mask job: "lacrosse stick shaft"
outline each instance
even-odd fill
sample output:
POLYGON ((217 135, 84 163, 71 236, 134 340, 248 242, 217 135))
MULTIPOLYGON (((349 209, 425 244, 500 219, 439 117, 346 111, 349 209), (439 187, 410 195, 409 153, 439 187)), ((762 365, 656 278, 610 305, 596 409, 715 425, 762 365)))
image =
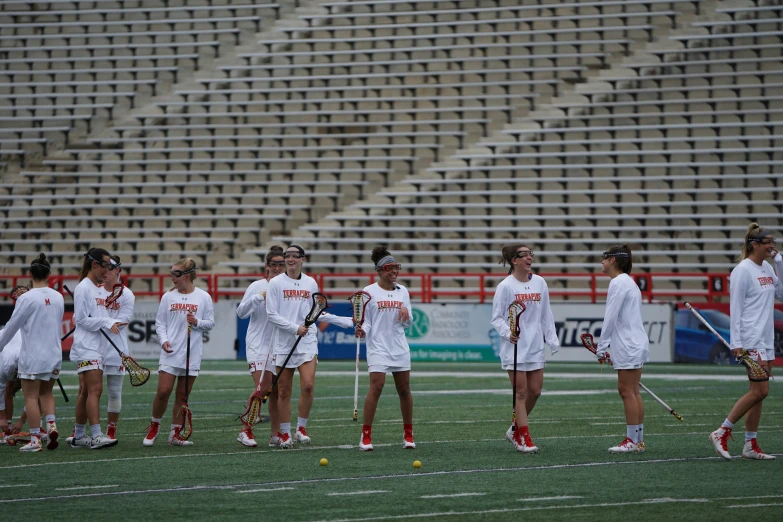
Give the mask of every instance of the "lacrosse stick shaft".
POLYGON ((672 414, 676 417, 681 420, 678 414, 666 403, 650 390, 647 386, 640 382, 639 384, 641 389, 647 393, 657 402, 672 414))
POLYGON ((296 341, 283 363, 280 370, 277 374, 273 380, 267 393, 262 400, 262 404, 267 402, 269 396, 277 383, 277 382, 299 343, 304 336, 299 336, 296 341))
POLYGON ((514 343, 514 368, 513 373, 512 396, 512 431, 516 431, 516 417, 517 377, 518 346, 518 343, 514 343))
POLYGON ((186 379, 185 386, 185 407, 188 403, 189 375, 189 365, 191 342, 191 326, 188 322, 187 332, 186 349, 186 356, 185 375, 186 379))
POLYGON ((76 327, 75 326, 70 330, 61 338, 61 342, 63 342, 75 332, 76 327))
POLYGON ((62 395, 65 402, 69 402, 69 399, 59 378, 58 377, 56 381, 58 385, 62 395))
POLYGON ((358 421, 358 395, 359 379, 360 357, 360 339, 358 336, 356 339, 356 355, 355 376, 354 399, 354 408, 353 421, 358 421))
POLYGON ((709 324, 703 316, 688 303, 686 301, 685 305, 700 321, 705 326, 731 351, 732 349, 729 343, 709 324))

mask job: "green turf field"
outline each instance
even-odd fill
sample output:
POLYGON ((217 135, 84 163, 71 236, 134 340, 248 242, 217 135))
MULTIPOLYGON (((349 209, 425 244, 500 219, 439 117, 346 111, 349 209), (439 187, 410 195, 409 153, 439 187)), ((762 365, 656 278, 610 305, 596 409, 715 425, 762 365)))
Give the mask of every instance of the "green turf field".
MULTIPOLYGON (((391 520, 404 519, 481 520, 520 517, 530 520, 709 520, 750 516, 758 521, 783 519, 783 491, 780 487, 783 459, 783 384, 772 380, 759 435, 761 448, 780 457, 771 463, 718 459, 707 437, 747 387, 741 368, 648 364, 643 381, 686 419, 680 423, 647 397, 645 429, 646 454, 615 456, 605 451, 625 436, 624 416, 613 373, 594 364, 549 364, 543 394, 530 418, 531 434, 542 453, 522 456, 503 437, 510 420, 511 395, 507 379, 495 364, 415 364, 413 373, 415 450, 402 450, 402 427, 393 382, 389 377, 373 431, 374 453, 359 452, 360 423, 353 423, 353 374, 351 362, 321 362, 316 383, 316 399, 308 426, 314 444, 289 450, 267 449, 268 424, 257 425, 258 449, 243 448, 235 441, 240 424, 235 420, 252 388, 245 364, 237 362, 209 362, 201 369, 216 372, 199 377, 190 400, 194 415, 194 446, 184 448, 167 446, 168 419, 164 419, 163 433, 153 448, 141 447, 158 378, 135 390, 126 383, 117 447, 104 450, 74 450, 63 444, 56 451, 22 455, 12 447, 0 447, 0 512, 5 520, 29 519, 70 520, 85 518, 136 520, 179 519, 391 520), (416 458, 424 464, 417 470, 411 466, 416 458), (329 460, 328 467, 318 465, 321 457, 329 460)), ((72 429, 74 409, 58 399, 58 424, 62 433, 72 429)), ((740 422, 730 451, 739 456, 744 429, 740 422)), ((69 373, 62 379, 74 397, 76 375, 69 373)), ((368 377, 362 373, 360 395, 366 392, 368 377)))

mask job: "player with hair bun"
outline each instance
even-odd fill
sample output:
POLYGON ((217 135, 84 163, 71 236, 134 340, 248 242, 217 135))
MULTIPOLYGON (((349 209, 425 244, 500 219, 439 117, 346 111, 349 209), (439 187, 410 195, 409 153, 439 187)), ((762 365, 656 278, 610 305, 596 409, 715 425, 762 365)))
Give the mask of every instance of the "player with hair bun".
MULTIPOLYGON (((732 271, 730 277, 730 344, 733 356, 738 357, 744 349, 750 358, 755 360, 771 375, 774 352, 774 299, 783 300, 783 282, 780 277, 783 270, 783 260, 775 247, 775 238, 770 230, 764 229, 754 222, 748 227, 738 264, 732 271), (777 275, 766 259, 771 257, 774 261, 777 275)), ((749 390, 737 401, 720 427, 709 435, 717 454, 727 459, 731 458, 727 445, 735 423, 745 416, 745 439, 742 457, 753 460, 773 460, 776 456, 763 453, 757 442, 757 433, 760 421, 763 401, 769 393, 769 377, 759 380, 751 379, 749 374, 749 390)))
POLYGON ((610 247, 602 256, 602 272, 611 278, 607 295, 605 314, 596 354, 600 360, 610 359, 618 376, 618 391, 623 401, 627 428, 626 437, 617 445, 608 449, 609 453, 638 453, 646 451, 643 439, 644 405, 640 392, 640 383, 643 365, 649 360, 649 339, 643 324, 642 313, 642 296, 637 284, 629 275, 632 269, 632 254, 629 246, 625 244, 610 247))
POLYGON ((59 374, 62 362, 62 352, 59 334, 64 311, 64 301, 60 293, 48 287, 48 280, 51 268, 45 254, 41 253, 30 265, 30 273, 32 277, 32 288, 18 296, 12 316, 0 336, 0 354, 20 330, 22 334, 17 370, 25 400, 25 409, 30 427, 31 441, 19 449, 23 452, 39 452, 42 448, 41 417, 45 416, 48 440, 47 449, 55 449, 58 445, 59 433, 56 426, 55 409, 55 400, 52 393, 53 386, 59 374))
POLYGON ((531 272, 535 253, 526 243, 503 246, 501 264, 509 266, 509 275, 497 285, 493 301, 492 324, 501 339, 500 356, 503 369, 507 371, 512 387, 516 390, 515 405, 515 424, 506 431, 506 439, 512 442, 517 451, 524 453, 536 453, 540 450, 533 443, 528 426, 528 416, 532 411, 542 390, 545 364, 544 341, 548 344, 553 355, 558 352, 560 346, 549 301, 548 286, 543 278, 531 272), (522 303, 526 306, 519 323, 519 336, 512 332, 508 322, 508 308, 514 302, 522 303), (517 354, 517 363, 515 368, 515 350, 517 354))
POLYGON ((364 403, 362 432, 359 447, 361 451, 372 451, 372 425, 387 373, 392 374, 399 399, 403 423, 403 448, 412 450, 416 447, 413 436, 413 402, 410 389, 410 372, 411 366, 410 349, 406 339, 404 330, 412 324, 411 304, 408 290, 396 282, 402 268, 383 244, 373 249, 371 259, 379 276, 379 281, 362 289, 371 297, 365 309, 364 324, 355 328, 356 337, 366 337, 368 371, 370 376, 370 385, 364 403))
MULTIPOLYGON (((255 388, 261 383, 261 390, 268 390, 275 374, 275 358, 271 352, 272 336, 275 327, 267 321, 266 296, 270 281, 285 271, 284 250, 279 246, 272 246, 265 258, 266 277, 252 283, 246 291, 236 311, 238 318, 250 318, 246 336, 246 357, 255 388)), ((268 400, 271 434, 269 446, 275 447, 280 445, 277 400, 277 386, 272 391, 268 400)), ((257 443, 254 438, 250 424, 243 423, 243 427, 236 441, 248 447, 256 447, 257 443)))

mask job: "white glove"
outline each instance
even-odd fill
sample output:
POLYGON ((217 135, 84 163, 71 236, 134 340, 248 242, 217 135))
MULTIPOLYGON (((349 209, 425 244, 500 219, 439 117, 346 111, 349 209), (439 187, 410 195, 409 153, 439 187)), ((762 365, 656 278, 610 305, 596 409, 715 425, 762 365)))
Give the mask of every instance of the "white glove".
POLYGON ((550 345, 550 349, 551 355, 554 355, 558 353, 560 349, 560 345, 554 344, 552 345, 550 345))

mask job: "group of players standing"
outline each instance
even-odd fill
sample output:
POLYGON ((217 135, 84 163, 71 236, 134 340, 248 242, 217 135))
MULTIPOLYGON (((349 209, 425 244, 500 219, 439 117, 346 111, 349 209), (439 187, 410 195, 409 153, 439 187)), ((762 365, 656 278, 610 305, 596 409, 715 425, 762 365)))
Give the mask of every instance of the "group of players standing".
MULTIPOLYGON (((287 248, 272 247, 265 258, 266 277, 251 284, 236 311, 240 318, 251 318, 247 333, 247 361, 255 386, 267 390, 276 376, 276 385, 269 397, 270 447, 291 448, 295 442, 310 444, 307 423, 313 401, 318 349, 315 325, 305 326, 312 295, 319 291, 316 281, 302 272, 307 253, 300 245, 291 245, 287 248), (296 429, 291 433, 291 398, 294 372, 299 372, 300 384, 296 429), (297 336, 302 340, 291 351, 297 336)), ((77 364, 79 386, 74 433, 69 440, 72 447, 100 448, 115 445, 124 368, 100 331, 104 327, 120 349, 127 353, 127 325, 132 315, 134 295, 126 288, 118 301, 106 307, 107 290, 120 282, 120 259, 96 247, 87 253, 74 296, 75 336, 70 359, 77 364), (107 435, 101 432, 99 402, 105 373, 109 392, 107 435)), ((538 453, 530 433, 528 419, 542 391, 545 363, 544 342, 554 355, 560 348, 545 280, 532 272, 534 253, 527 244, 514 244, 502 249, 502 263, 510 266, 508 276, 498 285, 493 299, 492 324, 501 338, 501 363, 515 389, 515 420, 505 436, 520 453, 538 453), (518 332, 509 328, 508 308, 514 301, 524 304, 518 332)), ((58 446, 52 389, 61 365, 59 330, 63 313, 63 295, 47 287, 50 266, 43 254, 30 265, 34 287, 18 299, 14 314, 0 337, 0 389, 8 406, 11 358, 16 357, 32 441, 20 451, 40 451, 42 436, 51 450, 58 446), (16 356, 10 348, 16 342, 16 356)), ((354 325, 354 319, 323 313, 318 320, 349 328, 366 340, 370 385, 364 404, 359 450, 372 451, 372 425, 387 373, 393 374, 403 420, 403 448, 415 448, 413 433, 413 405, 410 388, 410 351, 403 331, 412 321, 409 292, 397 282, 401 267, 384 245, 374 248, 371 258, 379 281, 363 289, 371 298, 361 325, 354 325)), ((170 273, 174 288, 162 296, 155 327, 161 344, 158 384, 144 446, 154 445, 172 392, 176 396, 168 444, 184 447, 193 443, 180 435, 184 425, 178 415, 200 371, 204 333, 215 326, 212 297, 194 286, 197 264, 188 258, 175 262, 170 273), (185 354, 186 335, 190 337, 189 360, 185 354)), ((614 365, 626 418, 626 438, 608 450, 612 453, 644 452, 644 405, 640 391, 641 373, 649 355, 648 338, 642 322, 642 295, 631 276, 632 254, 628 245, 610 247, 602 256, 602 272, 611 278, 597 357, 614 365)), ((771 374, 773 350, 773 309, 775 297, 783 301, 783 282, 765 259, 773 257, 779 275, 783 264, 772 234, 753 223, 747 231, 739 264, 731 273, 731 346, 735 358, 744 350, 771 374)), ((719 429, 709 435, 717 454, 730 459, 727 442, 734 424, 744 416, 746 431, 742 457, 760 460, 775 459, 761 450, 756 441, 762 402, 769 391, 768 379, 750 380, 750 390, 738 400, 719 429)), ((257 447, 251 424, 244 423, 237 439, 244 446, 257 447)), ((9 431, 6 417, 0 409, 0 430, 9 431)))

